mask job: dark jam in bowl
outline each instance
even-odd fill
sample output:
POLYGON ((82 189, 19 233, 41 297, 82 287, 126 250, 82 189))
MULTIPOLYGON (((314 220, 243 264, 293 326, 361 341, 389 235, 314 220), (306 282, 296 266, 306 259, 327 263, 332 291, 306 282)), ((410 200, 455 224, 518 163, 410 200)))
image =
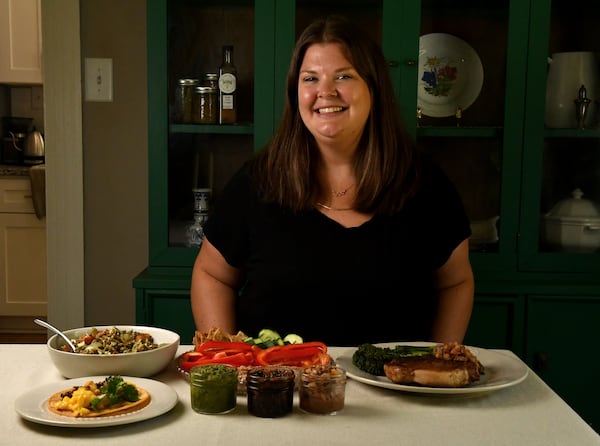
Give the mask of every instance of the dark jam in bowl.
POLYGON ((299 389, 299 405, 301 410, 310 413, 326 415, 333 415, 343 409, 345 398, 346 372, 342 369, 334 366, 315 365, 304 369, 301 379, 301 383, 299 389))
POLYGON ((295 379, 295 374, 293 369, 289 367, 256 367, 249 371, 247 377, 247 392, 248 412, 255 416, 265 418, 275 418, 284 416, 292 411, 293 405, 293 398, 295 379))

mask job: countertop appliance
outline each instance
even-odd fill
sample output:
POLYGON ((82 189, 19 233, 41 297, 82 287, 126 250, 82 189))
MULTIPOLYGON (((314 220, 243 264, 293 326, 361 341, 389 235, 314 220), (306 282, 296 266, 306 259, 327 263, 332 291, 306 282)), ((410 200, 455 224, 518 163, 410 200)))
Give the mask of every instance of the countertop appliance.
POLYGON ((24 153, 25 144, 29 133, 33 130, 33 118, 19 117, 2 117, 3 133, 0 163, 5 164, 24 164, 25 160, 24 153))

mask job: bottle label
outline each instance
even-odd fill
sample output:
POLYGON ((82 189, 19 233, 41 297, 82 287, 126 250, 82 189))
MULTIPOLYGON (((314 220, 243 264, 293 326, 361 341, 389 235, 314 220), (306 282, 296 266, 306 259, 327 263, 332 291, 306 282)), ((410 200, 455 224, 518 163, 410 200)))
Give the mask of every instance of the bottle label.
POLYGON ((222 109, 228 110, 232 110, 234 107, 233 95, 223 95, 221 104, 222 104, 222 109))
POLYGON ((220 76, 219 81, 219 89, 224 93, 229 94, 233 93, 236 89, 236 78, 234 74, 229 73, 225 73, 220 76))

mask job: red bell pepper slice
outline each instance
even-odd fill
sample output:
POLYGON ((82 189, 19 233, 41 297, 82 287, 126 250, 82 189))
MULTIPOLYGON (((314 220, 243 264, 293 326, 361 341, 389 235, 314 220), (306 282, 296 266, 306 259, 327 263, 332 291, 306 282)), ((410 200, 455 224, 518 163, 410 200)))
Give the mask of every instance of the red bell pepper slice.
POLYGON ((250 352, 240 352, 233 354, 228 354, 224 352, 221 352, 214 355, 205 355, 201 353, 192 351, 193 352, 186 352, 181 356, 179 364, 182 369, 188 372, 195 366, 207 364, 227 364, 235 366, 249 366, 254 364, 254 355, 250 352))
POLYGON ((260 352, 256 356, 256 363, 264 366, 271 365, 308 366, 317 363, 324 364, 329 363, 330 357, 327 353, 327 348, 325 344, 317 341, 298 344, 290 344, 282 346, 276 346, 268 348, 260 352))
POLYGON ((227 350, 228 351, 246 352, 252 350, 252 345, 242 342, 218 341, 206 341, 196 346, 195 351, 198 352, 205 353, 213 351, 227 350))
POLYGON ((233 365, 237 366, 254 364, 254 356, 252 346, 242 342, 216 341, 208 341, 196 346, 195 351, 184 353, 180 359, 180 366, 183 370, 188 371, 193 367, 197 365, 220 363, 233 365))
POLYGON ((191 351, 192 352, 186 352, 181 355, 179 359, 179 365, 183 370, 188 371, 194 366, 199 365, 199 361, 204 357, 199 353, 195 352, 191 351))

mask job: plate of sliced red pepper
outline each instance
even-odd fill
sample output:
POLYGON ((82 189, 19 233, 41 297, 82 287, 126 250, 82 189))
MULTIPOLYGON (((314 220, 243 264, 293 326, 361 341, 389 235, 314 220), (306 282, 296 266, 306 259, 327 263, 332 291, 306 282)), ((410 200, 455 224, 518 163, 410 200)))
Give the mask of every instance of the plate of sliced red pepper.
POLYGON ((327 347, 324 343, 316 341, 293 344, 277 345, 267 348, 263 348, 243 342, 217 341, 206 341, 196 346, 194 350, 183 353, 177 359, 178 370, 186 374, 195 366, 206 364, 227 364, 237 366, 274 366, 272 365, 299 367, 306 367, 316 364, 328 364, 332 361, 327 351, 327 347))

